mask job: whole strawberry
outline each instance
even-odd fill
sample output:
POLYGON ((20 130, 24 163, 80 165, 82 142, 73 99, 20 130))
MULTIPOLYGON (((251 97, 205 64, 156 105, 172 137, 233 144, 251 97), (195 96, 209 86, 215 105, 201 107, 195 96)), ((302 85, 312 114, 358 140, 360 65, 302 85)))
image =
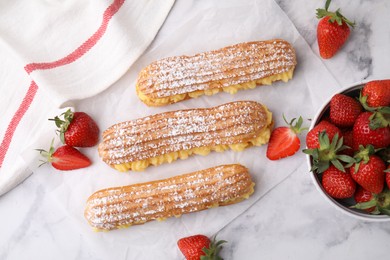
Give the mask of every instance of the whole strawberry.
POLYGON ((390 189, 390 165, 389 165, 386 170, 385 173, 386 171, 385 175, 385 178, 388 189, 390 189))
MULTIPOLYGON (((354 195, 355 202, 359 204, 359 203, 363 203, 371 201, 374 197, 373 193, 369 191, 366 190, 360 186, 358 186, 354 195)), ((367 212, 372 212, 375 210, 375 206, 369 208, 363 209, 367 212)))
POLYGON ((62 171, 73 170, 88 167, 91 163, 90 159, 75 148, 71 146, 67 145, 62 146, 54 150, 54 148, 51 144, 49 151, 42 150, 38 150, 42 156, 46 158, 46 161, 41 161, 44 163, 51 163, 54 168, 62 171))
POLYGON ((353 196, 355 192, 356 188, 356 184, 348 172, 344 172, 336 168, 335 166, 331 165, 328 169, 323 172, 322 180, 322 184, 324 189, 327 194, 334 198, 340 199, 349 198, 353 196))
POLYGON ((95 121, 87 114, 83 112, 73 112, 69 109, 64 113, 60 115, 65 119, 61 120, 57 115, 54 119, 48 119, 54 121, 56 125, 59 129, 61 141, 66 144, 71 146, 78 147, 90 147, 94 146, 98 143, 99 137, 99 129, 95 121))
POLYGON ((303 119, 300 116, 295 125, 294 123, 296 117, 289 122, 283 117, 285 122, 289 126, 283 126, 275 128, 272 132, 270 138, 267 148, 266 155, 268 159, 273 160, 278 160, 290 156, 294 154, 299 150, 300 146, 300 140, 298 136, 302 131, 308 128, 302 128, 303 119))
POLYGON ((366 83, 364 87, 362 88, 361 95, 362 97, 366 97, 365 101, 369 107, 375 108, 380 107, 390 106, 390 79, 385 79, 387 80, 377 80, 366 83))
POLYGON ((202 259, 206 260, 210 259, 218 259, 220 260, 223 259, 218 256, 219 252, 222 248, 221 245, 227 241, 222 240, 215 242, 215 236, 212 242, 208 237, 204 235, 199 234, 193 236, 185 237, 178 240, 177 244, 180 250, 186 258, 188 260, 197 260, 202 259))
POLYGON ((321 173, 327 170, 331 164, 339 170, 345 173, 345 167, 349 167, 355 162, 353 158, 346 154, 342 152, 348 148, 343 143, 343 137, 339 138, 337 132, 333 137, 331 142, 325 130, 319 133, 319 148, 305 149, 304 148, 303 152, 311 156, 311 171, 318 173, 321 173), (346 163, 347 165, 342 164, 346 163))
POLYGON ((327 0, 325 5, 325 9, 317 9, 317 18, 321 19, 317 26, 317 36, 319 48, 320 56, 325 59, 333 57, 344 44, 348 38, 350 34, 350 30, 349 26, 354 27, 354 23, 350 21, 340 13, 340 9, 337 9, 336 12, 332 12, 328 11, 331 0, 327 0))
POLYGON ((381 193, 384 187, 385 177, 385 172, 386 166, 383 160, 378 156, 374 154, 375 150, 374 150, 373 146, 369 145, 366 147, 361 147, 359 152, 354 157, 356 161, 350 169, 351 176, 356 182, 366 190, 376 194, 381 193))
POLYGON ((378 194, 372 194, 372 198, 368 201, 364 202, 360 202, 350 208, 355 208, 365 210, 370 209, 370 215, 371 214, 382 214, 389 215, 390 217, 390 191, 389 189, 385 189, 384 191, 378 194))
POLYGON ((325 120, 320 121, 315 127, 308 132, 306 138, 306 144, 309 149, 318 148, 319 148, 319 134, 322 132, 326 132, 327 136, 331 142, 336 133, 339 137, 341 136, 341 132, 339 128, 333 124, 325 120))
POLYGON ((359 102, 355 99, 346 95, 342 94, 337 94, 332 97, 330 104, 330 119, 332 123, 339 127, 352 127, 356 119, 363 110, 363 108, 359 102))
POLYGON ((374 148, 385 148, 390 145, 390 128, 386 126, 387 127, 379 127, 375 129, 372 129, 370 118, 375 114, 372 112, 363 112, 357 118, 353 127, 353 131, 354 149, 357 150, 359 149, 359 145, 366 146, 370 144, 374 146, 374 148))

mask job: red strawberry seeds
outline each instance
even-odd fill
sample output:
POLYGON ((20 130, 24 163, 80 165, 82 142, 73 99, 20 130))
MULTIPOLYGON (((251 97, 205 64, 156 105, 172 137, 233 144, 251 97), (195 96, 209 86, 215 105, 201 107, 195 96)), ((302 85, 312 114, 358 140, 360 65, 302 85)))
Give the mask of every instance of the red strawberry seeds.
POLYGON ((350 168, 350 172, 353 179, 361 186, 365 189, 373 193, 377 194, 381 192, 384 187, 385 175, 384 171, 386 168, 385 164, 381 158, 375 155, 370 155, 368 161, 361 161, 358 166, 356 164, 350 168))
POLYGON ((363 88, 362 91, 362 96, 366 96, 367 98, 366 102, 368 106, 373 107, 381 107, 390 106, 390 79, 385 79, 387 80, 377 80, 368 82, 363 88))
POLYGON ((352 197, 355 193, 356 185, 350 174, 346 172, 341 171, 332 165, 323 173, 322 180, 322 184, 324 189, 331 197, 340 199, 352 197))
POLYGON ((336 133, 337 133, 340 138, 341 134, 341 133, 340 129, 333 124, 327 121, 323 120, 312 129, 309 131, 306 137, 306 144, 309 149, 318 148, 319 148, 319 134, 324 131, 326 132, 329 138, 329 140, 332 140, 336 133))
POLYGON ((330 119, 332 123, 339 127, 352 127, 356 119, 363 110, 363 108, 359 102, 355 99, 351 97, 347 96, 343 94, 337 94, 332 97, 330 104, 330 119))
POLYGON ((365 146, 370 144, 374 146, 374 148, 384 148, 390 145, 390 127, 383 127, 375 129, 371 129, 370 124, 370 118, 373 113, 371 112, 362 112, 358 117, 353 127, 354 150, 358 150, 359 145, 365 146))
POLYGON ((62 114, 64 116, 64 120, 60 119, 58 116, 50 120, 54 121, 59 129, 61 141, 66 144, 76 147, 90 147, 94 146, 98 143, 99 137, 99 129, 95 121, 87 114, 83 112, 73 112, 69 110, 62 114))

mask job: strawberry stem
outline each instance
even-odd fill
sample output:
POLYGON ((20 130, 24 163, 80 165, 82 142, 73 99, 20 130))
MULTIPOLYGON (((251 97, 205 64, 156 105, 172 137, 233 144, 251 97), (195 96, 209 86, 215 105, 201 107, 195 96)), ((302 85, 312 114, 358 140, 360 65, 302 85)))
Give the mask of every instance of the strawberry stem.
POLYGON ((343 137, 339 138, 337 132, 333 138, 331 143, 329 138, 325 131, 319 133, 319 148, 311 149, 304 149, 303 152, 312 156, 312 166, 311 171, 321 173, 328 169, 331 164, 341 171, 345 172, 345 168, 349 167, 355 162, 354 158, 347 155, 337 154, 341 151, 349 147, 343 145, 343 137), (341 162, 347 163, 345 167, 341 162))
POLYGON ((50 146, 49 151, 47 151, 43 149, 34 149, 39 152, 41 156, 45 158, 46 160, 40 160, 38 161, 43 162, 37 167, 40 167, 45 164, 49 162, 52 162, 53 158, 52 156, 55 151, 54 146, 54 138, 53 138, 50 146))
POLYGON ((369 214, 380 214, 380 213, 377 206, 378 204, 377 197, 374 193, 373 195, 374 197, 370 200, 365 202, 361 202, 354 205, 349 208, 352 208, 359 209, 363 210, 373 208, 371 207, 375 207, 375 209, 369 214))
POLYGON ((59 116, 57 116, 53 119, 49 119, 49 121, 54 121, 58 129, 57 132, 61 133, 60 134, 60 139, 62 143, 65 143, 65 133, 73 119, 74 113, 70 110, 72 109, 68 109, 67 111, 63 113, 59 116), (61 116, 63 116, 64 120, 60 119, 61 116))
POLYGON ((334 12, 332 12, 328 11, 330 6, 331 0, 327 0, 325 4, 325 9, 320 8, 316 9, 317 13, 316 14, 317 18, 320 19, 324 17, 329 17, 329 22, 333 23, 336 22, 337 22, 337 24, 341 26, 343 23, 344 22, 353 28, 354 28, 355 24, 356 23, 349 20, 344 16, 341 14, 340 9, 338 9, 334 12))
POLYGON ((302 129, 303 120, 304 119, 300 116, 294 126, 294 123, 296 119, 297 118, 293 118, 289 123, 286 118, 284 114, 282 114, 282 116, 285 122, 289 127, 295 134, 300 134, 301 132, 310 129, 307 127, 303 127, 302 129))
POLYGON ((222 260, 223 259, 219 256, 219 252, 220 252, 222 248, 222 244, 227 243, 227 241, 223 240, 216 241, 216 236, 214 236, 214 237, 210 243, 209 248, 203 248, 202 250, 206 255, 201 256, 200 259, 203 260, 214 259, 218 260, 222 260))

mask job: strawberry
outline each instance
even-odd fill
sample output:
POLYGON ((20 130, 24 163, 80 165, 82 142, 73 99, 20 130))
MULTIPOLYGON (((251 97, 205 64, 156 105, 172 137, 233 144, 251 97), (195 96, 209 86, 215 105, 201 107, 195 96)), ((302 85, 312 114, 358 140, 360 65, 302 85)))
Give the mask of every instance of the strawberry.
POLYGON ((304 149, 303 152, 311 156, 312 164, 311 171, 321 173, 328 169, 331 164, 341 171, 345 173, 344 165, 340 161, 347 163, 346 167, 350 167, 354 161, 352 157, 341 153, 344 149, 348 149, 343 143, 343 137, 338 138, 338 133, 335 134, 331 143, 326 132, 324 131, 319 134, 319 147, 311 149, 304 149))
POLYGON ((352 130, 345 130, 343 131, 342 132, 343 140, 343 144, 347 147, 341 153, 349 156, 353 156, 354 155, 354 151, 352 147, 354 146, 353 143, 353 135, 352 130))
POLYGON ((62 146, 58 148, 54 151, 54 147, 51 145, 49 152, 41 149, 37 150, 46 158, 46 161, 42 161, 44 165, 44 163, 50 162, 55 169, 66 171, 67 170, 71 170, 83 168, 91 165, 90 159, 75 148, 71 146, 67 145, 62 146))
MULTIPOLYGON (((362 203, 370 201, 374 198, 374 196, 372 192, 366 190, 360 186, 358 186, 354 195, 355 202, 358 203, 362 203)), ((375 206, 369 208, 363 209, 367 212, 372 212, 375 210, 375 206)))
POLYGON ((288 127, 284 126, 275 128, 272 132, 267 149, 266 155, 268 159, 273 160, 278 160, 290 156, 294 154, 299 150, 300 146, 300 140, 298 134, 302 131, 308 128, 301 128, 303 121, 302 117, 300 117, 294 126, 293 124, 296 118, 292 119, 290 123, 283 117, 285 122, 289 125, 288 127))
POLYGON ((332 12, 328 11, 331 0, 327 0, 325 5, 325 9, 317 9, 317 18, 321 19, 317 26, 317 36, 319 48, 320 56, 325 59, 333 57, 344 44, 348 38, 350 34, 350 30, 349 26, 354 27, 354 22, 350 21, 340 13, 340 9, 336 10, 336 12, 332 12))
POLYGON ((374 155, 375 149, 371 144, 366 147, 361 146, 359 151, 354 157, 356 161, 350 169, 351 176, 357 183, 365 189, 373 193, 377 194, 381 192, 384 188, 385 176, 385 172, 386 166, 383 160, 378 156, 374 155))
POLYGON ((385 178, 388 189, 390 189, 390 164, 385 171, 386 172, 385 174, 385 178))
POLYGON ((362 97, 366 97, 365 100, 366 104, 370 107, 375 107, 373 108, 381 107, 390 106, 390 79, 386 79, 388 80, 379 80, 371 81, 365 84, 366 85, 362 88, 361 95, 362 97))
POLYGON ((334 166, 332 164, 328 169, 323 172, 322 183, 323 187, 327 194, 334 198, 340 199, 352 197, 354 195, 356 188, 356 184, 349 173, 341 171, 334 166))
POLYGON ((223 259, 218 256, 219 252, 222 248, 221 245, 227 241, 222 240, 215 242, 215 236, 212 242, 208 237, 200 234, 191 236, 182 238, 178 240, 177 244, 180 250, 186 258, 188 260, 194 260, 205 259, 203 260, 212 259, 223 259))
POLYGON ((363 108, 359 102, 355 99, 346 95, 342 94, 337 94, 332 97, 330 104, 330 119, 332 123, 339 127, 352 127, 356 119, 363 110, 363 108))
POLYGON ((98 143, 99 137, 99 129, 95 121, 87 114, 83 112, 73 112, 69 109, 64 113, 59 116, 63 115, 64 119, 62 120, 57 116, 53 119, 48 119, 55 122, 56 125, 59 129, 60 134, 60 138, 62 142, 68 145, 76 147, 90 147, 94 146, 98 143))
POLYGON ((372 112, 362 112, 358 117, 355 122, 353 129, 354 150, 358 150, 360 144, 364 146, 370 144, 374 146, 374 148, 384 148, 390 145, 390 129, 388 126, 384 127, 381 127, 374 129, 370 126, 370 118, 375 114, 372 112))
POLYGON ((382 192, 378 194, 372 194, 372 198, 368 201, 364 202, 360 202, 350 208, 364 209, 362 210, 372 209, 373 207, 373 210, 369 212, 372 214, 381 214, 379 213, 385 214, 390 216, 390 190, 388 189, 387 189, 382 192))
POLYGON ((318 148, 319 148, 319 134, 324 131, 325 131, 328 136, 329 140, 332 140, 336 133, 337 133, 340 138, 341 134, 341 133, 340 129, 333 124, 325 120, 322 120, 321 122, 317 124, 314 128, 309 131, 306 137, 306 144, 309 149, 318 148))

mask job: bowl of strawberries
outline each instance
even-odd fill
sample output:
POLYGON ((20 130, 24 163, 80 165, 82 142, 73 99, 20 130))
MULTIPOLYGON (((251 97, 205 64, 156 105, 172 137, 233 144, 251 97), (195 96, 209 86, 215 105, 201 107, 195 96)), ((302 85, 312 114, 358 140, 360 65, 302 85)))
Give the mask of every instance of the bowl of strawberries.
POLYGON ((347 214, 364 220, 375 221, 390 221, 390 80, 376 80, 352 85, 335 94, 323 105, 315 116, 306 137, 306 148, 303 152, 307 154, 308 162, 314 184, 327 201, 347 214))

